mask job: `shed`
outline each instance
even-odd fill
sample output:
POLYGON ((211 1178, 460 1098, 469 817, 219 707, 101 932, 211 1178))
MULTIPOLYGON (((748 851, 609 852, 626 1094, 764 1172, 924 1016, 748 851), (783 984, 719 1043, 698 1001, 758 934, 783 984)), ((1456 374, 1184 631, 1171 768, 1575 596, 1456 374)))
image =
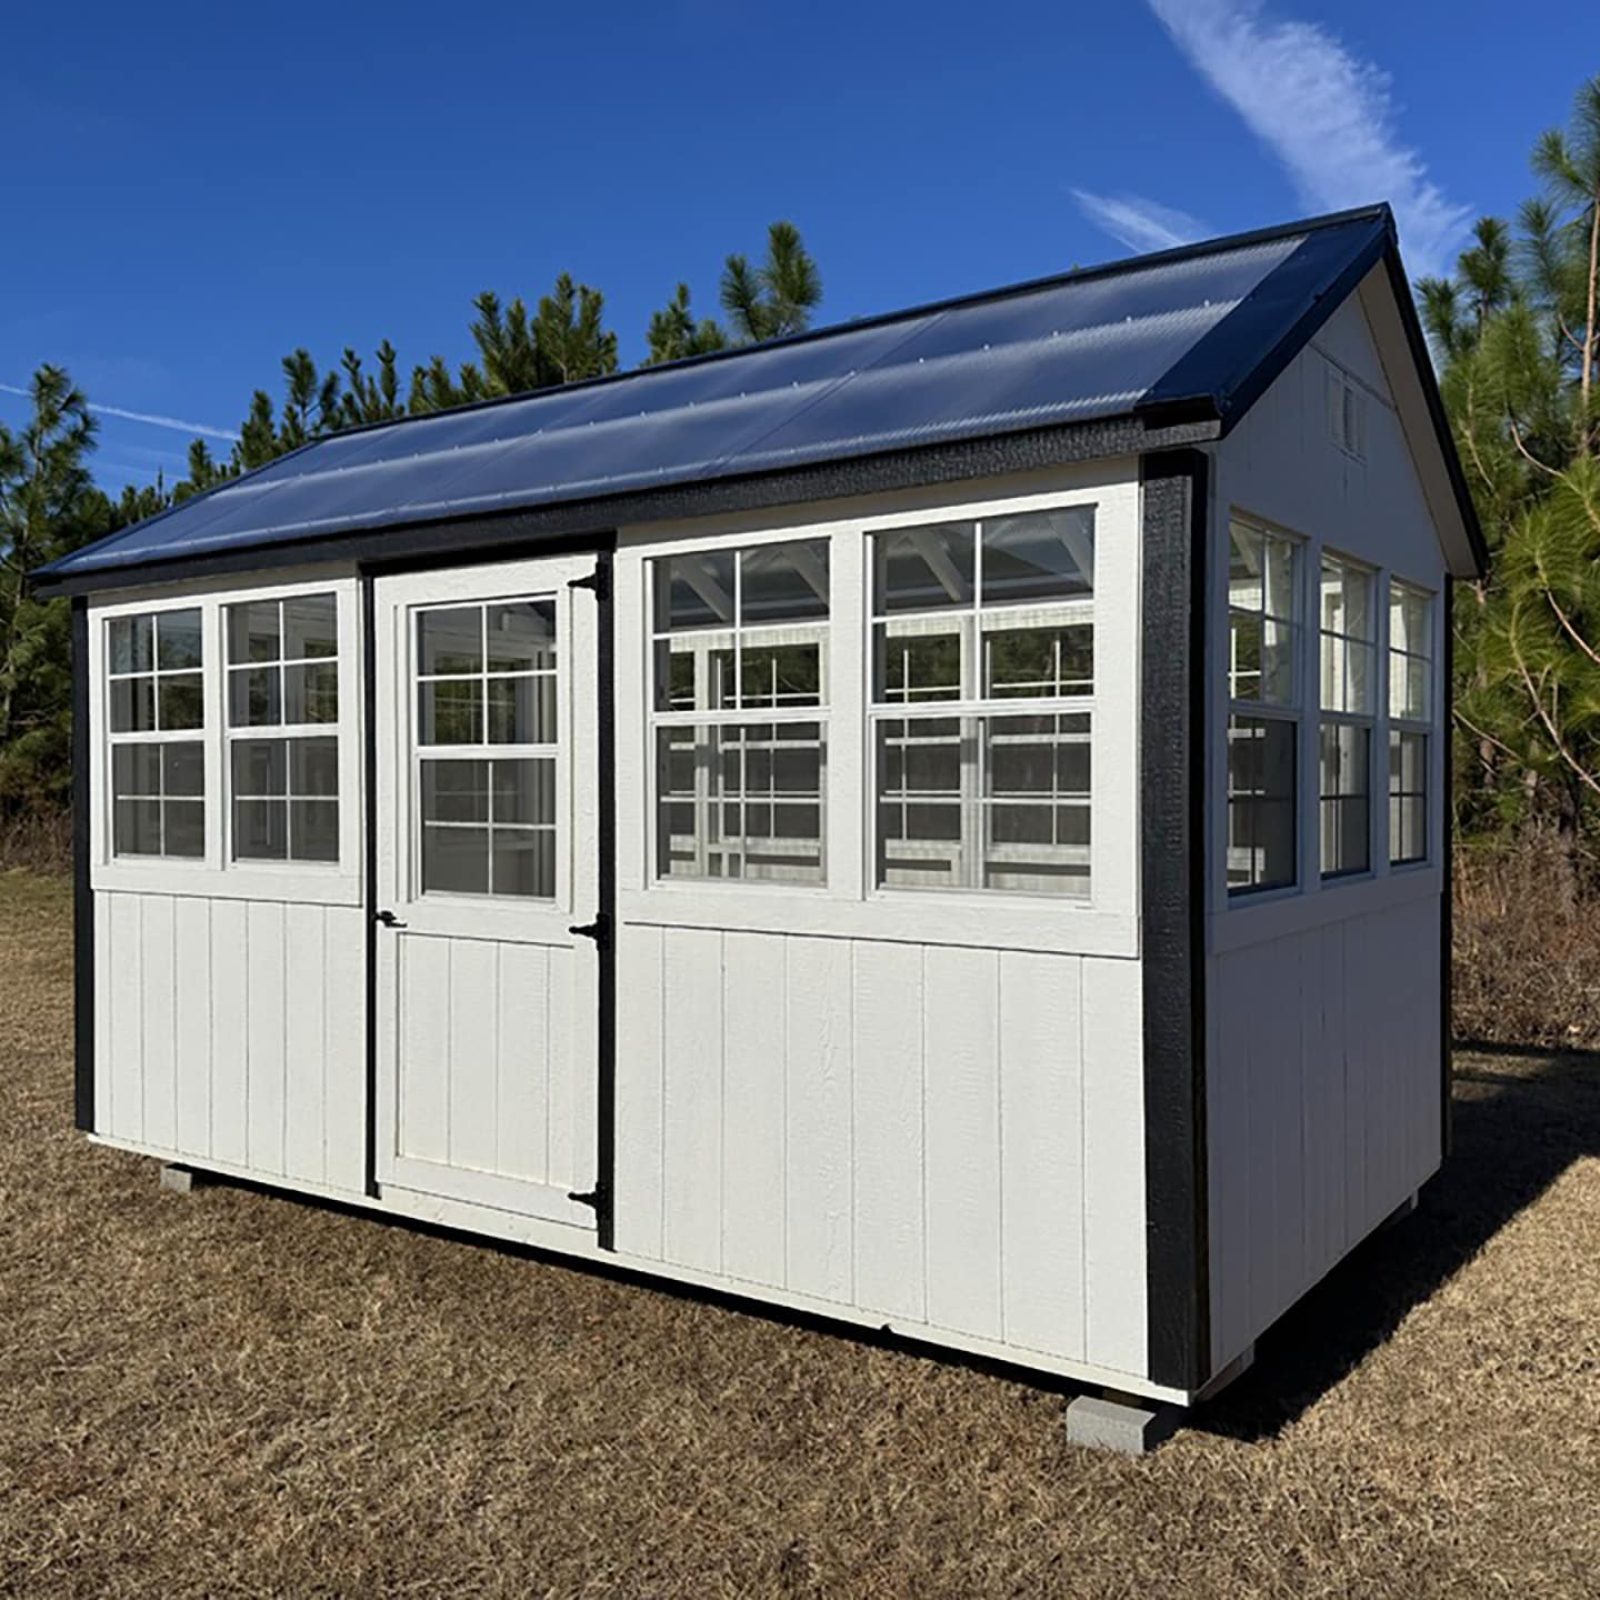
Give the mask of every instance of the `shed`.
POLYGON ((1383 206, 1206 243, 680 363, 327 437, 42 569, 37 592, 72 596, 76 673, 77 1122, 94 1140, 188 1168, 320 1196, 1157 1400, 1192 1403, 1247 1363, 1255 1338, 1436 1172, 1448 1142, 1448 715, 1451 582, 1483 572, 1483 548, 1383 206))

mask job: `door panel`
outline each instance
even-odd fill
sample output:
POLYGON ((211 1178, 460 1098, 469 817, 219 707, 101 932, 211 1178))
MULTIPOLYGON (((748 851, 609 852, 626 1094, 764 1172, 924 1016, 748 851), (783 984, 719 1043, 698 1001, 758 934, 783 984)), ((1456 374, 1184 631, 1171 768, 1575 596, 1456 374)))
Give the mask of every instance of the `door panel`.
POLYGON ((595 1104, 598 1070, 598 949, 570 926, 593 921, 597 908, 596 616, 593 592, 567 586, 593 569, 593 557, 520 562, 377 580, 375 588, 377 743, 376 842, 380 922, 378 933, 378 1182, 592 1228, 596 1211, 570 1197, 595 1188, 595 1104))

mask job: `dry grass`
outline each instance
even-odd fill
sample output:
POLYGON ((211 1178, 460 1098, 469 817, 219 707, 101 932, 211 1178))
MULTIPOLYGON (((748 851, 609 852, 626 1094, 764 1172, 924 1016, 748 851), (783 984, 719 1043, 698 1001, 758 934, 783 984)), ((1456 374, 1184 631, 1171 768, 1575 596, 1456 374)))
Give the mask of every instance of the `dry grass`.
POLYGON ((1501 1044, 1600 1049, 1600 873, 1592 863, 1566 861, 1553 838, 1533 831, 1511 846, 1476 846, 1458 850, 1455 876, 1454 955, 1455 1028, 1458 1037, 1501 1044))
POLYGON ((1059 1398, 1012 1380, 738 1315, 497 1250, 234 1188, 165 1195, 150 1163, 91 1147, 70 1130, 67 888, 13 873, 0 881, 0 1590, 17 1595, 808 1595, 1384 1596, 1595 1595, 1600 1567, 1600 1069, 1590 1060, 1475 1057, 1464 1062, 1456 1158, 1411 1222, 1367 1246, 1266 1342, 1254 1374, 1153 1457, 1138 1463, 1077 1453, 1063 1442, 1059 1398))
POLYGON ((0 871, 22 868, 44 874, 65 874, 72 869, 72 818, 70 810, 38 808, 9 813, 0 807, 0 871))

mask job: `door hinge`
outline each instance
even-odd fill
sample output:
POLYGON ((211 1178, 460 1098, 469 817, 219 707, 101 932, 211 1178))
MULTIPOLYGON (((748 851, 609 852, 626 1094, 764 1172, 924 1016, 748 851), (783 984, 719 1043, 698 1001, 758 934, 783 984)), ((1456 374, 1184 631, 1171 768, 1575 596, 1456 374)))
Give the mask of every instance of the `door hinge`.
POLYGON ((610 918, 604 913, 600 913, 591 923, 569 926, 569 933, 593 940, 600 950, 609 950, 611 941, 610 918))
POLYGON ((597 1185, 593 1190, 581 1192, 569 1192, 567 1197, 571 1202, 589 1207, 599 1213, 608 1205, 609 1199, 604 1186, 597 1185))
POLYGON ((599 562, 590 574, 569 581, 568 586, 571 589, 585 588, 594 591, 597 601, 604 602, 610 600, 610 568, 608 563, 599 562))
POLYGON ((393 929, 405 928, 409 925, 398 918, 392 910, 385 909, 374 912, 374 920, 387 927, 393 929))

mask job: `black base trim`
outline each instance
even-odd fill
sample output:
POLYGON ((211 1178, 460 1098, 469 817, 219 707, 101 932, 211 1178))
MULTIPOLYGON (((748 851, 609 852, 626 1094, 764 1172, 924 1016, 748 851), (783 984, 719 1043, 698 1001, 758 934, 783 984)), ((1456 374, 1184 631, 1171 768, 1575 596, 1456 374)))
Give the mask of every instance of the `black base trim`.
POLYGON ((1143 581, 1140 733, 1142 1025, 1146 1163, 1148 1375, 1152 1381, 1175 1389, 1197 1391, 1211 1374, 1205 1065, 1205 678, 1209 517, 1207 456, 1187 449, 1147 456, 1141 461, 1143 581))

